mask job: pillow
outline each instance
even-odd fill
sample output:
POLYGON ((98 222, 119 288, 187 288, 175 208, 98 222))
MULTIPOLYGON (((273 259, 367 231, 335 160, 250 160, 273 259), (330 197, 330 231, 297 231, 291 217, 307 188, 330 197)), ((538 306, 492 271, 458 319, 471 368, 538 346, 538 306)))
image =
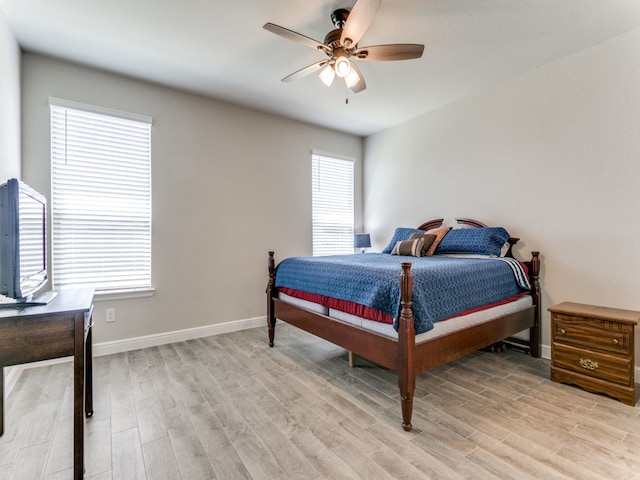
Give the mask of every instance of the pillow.
POLYGON ((383 253, 390 254, 398 241, 406 240, 409 239, 410 235, 414 233, 420 233, 422 234, 426 232, 415 228, 399 227, 395 229, 395 230, 390 242, 389 243, 382 252, 383 253))
POLYGON ((424 242, 424 238, 417 238, 417 239, 398 241, 392 250, 390 255, 399 255, 419 257, 421 256, 424 242))
POLYGON ((509 233, 503 227, 481 227, 483 228, 460 229, 454 229, 447 233, 438 246, 435 253, 438 254, 468 254, 485 255, 495 257, 499 257, 503 255, 503 247, 510 237, 509 233))
POLYGON ((425 233, 431 234, 436 236, 436 237, 431 245, 428 249, 425 255, 428 256, 434 255, 434 253, 444 237, 445 237, 451 228, 452 227, 438 227, 440 228, 430 229, 425 233))
POLYGON ((432 245, 436 238, 436 235, 432 234, 426 234, 414 233, 410 235, 409 240, 413 240, 421 238, 424 240, 420 256, 426 256, 429 248, 432 245))

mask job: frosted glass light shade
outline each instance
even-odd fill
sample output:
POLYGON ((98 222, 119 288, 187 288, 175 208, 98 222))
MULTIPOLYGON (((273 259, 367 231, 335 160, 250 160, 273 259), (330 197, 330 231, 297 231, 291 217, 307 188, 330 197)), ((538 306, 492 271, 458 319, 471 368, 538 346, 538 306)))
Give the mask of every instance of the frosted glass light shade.
POLYGON ((336 75, 343 78, 347 76, 350 73, 351 69, 350 61, 344 56, 341 56, 336 59, 334 67, 336 75))
POLYGON ((321 72, 319 75, 320 80, 329 88, 332 84, 334 80, 335 76, 335 72, 331 65, 327 65, 321 72))
POLYGON ((356 71, 354 70, 356 69, 350 69, 350 71, 345 77, 345 81, 347 88, 351 88, 355 85, 360 81, 360 77, 356 71))

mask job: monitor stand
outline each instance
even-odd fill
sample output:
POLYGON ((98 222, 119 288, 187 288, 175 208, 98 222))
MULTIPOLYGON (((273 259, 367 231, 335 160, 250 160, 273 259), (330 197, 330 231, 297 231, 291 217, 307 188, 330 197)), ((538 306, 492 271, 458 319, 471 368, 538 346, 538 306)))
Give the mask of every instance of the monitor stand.
POLYGON ((53 301, 59 293, 55 291, 45 291, 40 293, 29 296, 25 300, 21 301, 16 301, 12 299, 5 298, 0 301, 0 309, 7 308, 20 308, 32 306, 40 306, 47 305, 53 301))

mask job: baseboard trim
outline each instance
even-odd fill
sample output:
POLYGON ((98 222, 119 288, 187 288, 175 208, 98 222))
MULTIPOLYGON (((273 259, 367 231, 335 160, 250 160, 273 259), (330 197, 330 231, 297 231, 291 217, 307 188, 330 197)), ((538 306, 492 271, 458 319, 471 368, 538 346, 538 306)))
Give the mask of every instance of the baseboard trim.
POLYGON ((545 345, 541 345, 540 352, 542 358, 550 360, 551 358, 551 350, 550 346, 545 345))
POLYGON ((102 342, 93 345, 93 356, 99 356, 113 354, 172 343, 238 331, 262 326, 266 326, 266 316, 247 319, 239 320, 193 328, 168 332, 108 342, 102 342))

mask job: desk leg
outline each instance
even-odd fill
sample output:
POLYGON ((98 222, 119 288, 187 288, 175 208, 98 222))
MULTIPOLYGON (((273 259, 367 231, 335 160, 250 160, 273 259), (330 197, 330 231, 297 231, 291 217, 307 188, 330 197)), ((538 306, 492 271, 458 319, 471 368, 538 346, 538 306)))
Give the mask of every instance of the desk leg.
POLYGON ((4 432, 4 367, 0 364, 0 436, 2 436, 4 432))
POLYGON ((74 480, 82 480, 84 475, 84 452, 83 448, 84 426, 83 404, 84 402, 84 378, 85 374, 84 365, 84 358, 85 332, 84 313, 75 314, 74 337, 74 480))
POLYGON ((92 319, 89 319, 89 323, 87 335, 85 342, 85 407, 84 407, 87 419, 93 415, 93 403, 92 364, 92 319))

